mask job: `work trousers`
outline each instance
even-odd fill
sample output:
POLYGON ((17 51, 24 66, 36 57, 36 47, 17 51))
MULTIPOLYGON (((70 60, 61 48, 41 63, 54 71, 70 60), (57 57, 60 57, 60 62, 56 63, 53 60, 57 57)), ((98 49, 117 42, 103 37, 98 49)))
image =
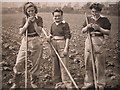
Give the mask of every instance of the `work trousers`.
MULTIPOLYGON (((103 36, 91 36, 93 48, 95 66, 96 75, 97 79, 97 83, 98 87, 102 87, 100 86, 104 87, 105 85, 105 55, 103 47, 104 40, 103 36)), ((92 66, 91 53, 90 40, 87 38, 85 42, 85 50, 84 54, 85 66, 85 74, 84 85, 89 86, 89 85, 93 85, 94 84, 93 81, 93 70, 92 66)))
MULTIPOLYGON (((59 60, 57 56, 51 46, 51 53, 53 64, 53 68, 52 72, 53 76, 52 74, 53 78, 54 85, 55 84, 61 82, 63 82, 66 86, 67 87, 71 88, 71 81, 66 71, 59 60)), ((55 48, 59 54, 64 64, 68 70, 69 71, 68 65, 69 63, 69 59, 68 55, 65 56, 62 54, 65 46, 65 40, 52 40, 52 43, 55 48)))
MULTIPOLYGON (((30 66, 30 67, 29 71, 31 76, 31 79, 34 83, 35 79, 34 81, 35 78, 34 77, 38 76, 40 73, 40 63, 42 58, 43 48, 42 41, 39 36, 35 36, 37 37, 28 37, 28 66, 30 66)), ((26 45, 26 37, 23 37, 20 48, 19 53, 18 52, 16 63, 13 69, 15 74, 18 74, 24 72, 25 64, 25 59, 26 45)))

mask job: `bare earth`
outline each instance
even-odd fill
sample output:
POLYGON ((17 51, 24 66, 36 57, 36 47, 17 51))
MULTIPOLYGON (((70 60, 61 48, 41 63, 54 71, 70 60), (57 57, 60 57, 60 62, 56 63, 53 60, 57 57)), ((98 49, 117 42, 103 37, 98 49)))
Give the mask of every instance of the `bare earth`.
MULTIPOLYGON (((21 14, 6 14, 2 16, 2 60, 0 63, 2 65, 1 69, 3 70, 2 77, 2 82, 3 80, 2 87, 5 88, 10 88, 12 84, 12 80, 11 79, 13 76, 13 69, 12 69, 15 64, 18 51, 20 46, 21 37, 22 36, 18 35, 18 29, 21 22, 20 22, 23 15, 21 14)), ((64 16, 66 21, 69 22, 71 30, 72 36, 70 44, 70 48, 69 63, 70 72, 72 76, 76 82, 80 89, 82 87, 84 79, 84 61, 84 43, 86 36, 81 33, 81 26, 84 20, 84 15, 72 14, 65 14, 64 16)), ((109 16, 112 26, 111 35, 106 37, 106 42, 104 45, 106 52, 106 84, 106 88, 115 88, 120 89, 120 62, 118 56, 118 41, 119 43, 118 34, 118 21, 117 23, 118 18, 115 16, 109 16)), ((51 78, 52 72, 51 74, 52 68, 52 61, 50 58, 50 50, 49 45, 46 41, 43 34, 42 35, 41 39, 45 40, 44 41, 43 46, 44 44, 44 50, 43 57, 41 65, 41 75, 39 76, 40 78, 38 81, 40 88, 52 88, 52 76, 51 78)), ((45 28, 46 26, 49 31, 52 21, 52 15, 48 13, 41 13, 38 15, 41 15, 43 17, 45 28)), ((21 86, 21 88, 24 88, 24 75, 23 75, 20 82, 21 86)), ((31 88, 30 84, 30 80, 28 77, 28 88, 31 88)))

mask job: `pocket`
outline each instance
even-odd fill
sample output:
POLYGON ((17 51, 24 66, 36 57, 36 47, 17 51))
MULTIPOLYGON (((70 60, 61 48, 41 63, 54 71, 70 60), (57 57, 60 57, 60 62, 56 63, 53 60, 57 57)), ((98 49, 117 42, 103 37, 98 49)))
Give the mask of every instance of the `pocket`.
POLYGON ((101 46, 104 40, 103 39, 103 37, 93 37, 92 39, 92 43, 99 46, 100 44, 101 46))
POLYGON ((95 54, 99 54, 103 52, 102 43, 101 45, 99 44, 94 44, 94 48, 95 54))
POLYGON ((94 37, 93 40, 94 50, 96 54, 99 54, 103 52, 103 44, 104 40, 103 37, 94 37))
POLYGON ((57 46, 58 45, 60 49, 64 49, 65 45, 65 41, 63 40, 61 40, 57 42, 57 46))
POLYGON ((31 50, 35 50, 39 48, 40 47, 40 43, 38 39, 37 38, 33 38, 29 40, 28 43, 28 48, 31 50))

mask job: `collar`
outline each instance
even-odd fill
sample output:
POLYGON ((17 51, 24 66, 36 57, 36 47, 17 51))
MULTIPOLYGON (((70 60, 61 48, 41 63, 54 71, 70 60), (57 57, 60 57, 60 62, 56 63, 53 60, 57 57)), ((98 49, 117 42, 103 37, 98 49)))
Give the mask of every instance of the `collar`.
POLYGON ((91 18, 95 20, 96 21, 100 18, 105 16, 101 15, 97 18, 96 18, 92 16, 91 18))
POLYGON ((38 19, 38 16, 36 14, 35 18, 38 19))
POLYGON ((65 23, 65 20, 62 20, 62 21, 58 23, 54 21, 55 24, 58 25, 62 23, 65 23))

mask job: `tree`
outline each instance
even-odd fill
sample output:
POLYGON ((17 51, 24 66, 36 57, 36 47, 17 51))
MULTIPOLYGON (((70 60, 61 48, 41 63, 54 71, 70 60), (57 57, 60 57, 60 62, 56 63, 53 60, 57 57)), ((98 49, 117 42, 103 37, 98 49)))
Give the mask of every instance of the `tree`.
POLYGON ((90 5, 91 5, 91 2, 89 2, 85 4, 82 8, 82 9, 87 10, 88 10, 90 5))
POLYGON ((75 10, 71 7, 69 7, 65 5, 62 9, 63 9, 64 12, 69 13, 73 12, 75 10))

